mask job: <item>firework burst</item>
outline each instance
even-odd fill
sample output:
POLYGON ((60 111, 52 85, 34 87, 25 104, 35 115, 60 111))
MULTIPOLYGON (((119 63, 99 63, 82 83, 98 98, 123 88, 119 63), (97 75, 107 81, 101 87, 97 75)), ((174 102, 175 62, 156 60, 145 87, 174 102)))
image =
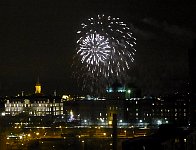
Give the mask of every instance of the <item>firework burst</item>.
POLYGON ((94 18, 90 18, 81 24, 81 29, 77 33, 79 37, 77 43, 77 53, 75 58, 77 58, 77 71, 80 67, 80 73, 83 74, 78 76, 81 81, 82 78, 83 83, 83 87, 88 87, 90 86, 92 90, 99 89, 104 89, 108 85, 112 83, 117 80, 121 82, 125 81, 127 76, 127 70, 130 69, 131 65, 134 60, 135 51, 136 51, 134 47, 136 43, 136 39, 137 38, 133 37, 131 29, 123 22, 118 18, 114 18, 110 16, 100 15, 94 18))

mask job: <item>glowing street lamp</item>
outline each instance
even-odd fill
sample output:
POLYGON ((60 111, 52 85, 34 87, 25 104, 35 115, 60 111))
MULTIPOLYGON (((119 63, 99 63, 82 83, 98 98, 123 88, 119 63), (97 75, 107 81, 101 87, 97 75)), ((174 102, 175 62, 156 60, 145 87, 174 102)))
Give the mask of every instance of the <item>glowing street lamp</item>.
POLYGON ((126 132, 128 131, 124 130, 125 135, 126 137, 126 132))
POLYGON ((157 125, 161 125, 162 123, 162 121, 161 120, 157 120, 157 125))

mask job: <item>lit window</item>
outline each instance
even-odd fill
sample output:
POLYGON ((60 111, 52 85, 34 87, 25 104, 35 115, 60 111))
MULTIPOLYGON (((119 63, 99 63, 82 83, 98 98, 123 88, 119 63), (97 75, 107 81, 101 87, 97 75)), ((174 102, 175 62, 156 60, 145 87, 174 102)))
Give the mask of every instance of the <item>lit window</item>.
POLYGON ((179 143, 179 139, 176 138, 175 141, 175 143, 179 143))
POLYGON ((112 125, 112 121, 109 121, 108 124, 111 125, 112 125))

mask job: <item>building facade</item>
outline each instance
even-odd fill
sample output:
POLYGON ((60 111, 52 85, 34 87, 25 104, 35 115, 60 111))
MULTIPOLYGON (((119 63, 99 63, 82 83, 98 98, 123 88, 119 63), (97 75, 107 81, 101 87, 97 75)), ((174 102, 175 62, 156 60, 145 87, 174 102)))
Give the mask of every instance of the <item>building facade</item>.
POLYGON ((72 119, 79 120, 82 125, 103 125, 110 126, 112 122, 113 118, 112 117, 114 113, 117 114, 118 126, 137 126, 142 127, 153 126, 157 126, 161 124, 174 124, 186 126, 189 125, 190 117, 190 99, 189 95, 177 95, 169 96, 158 98, 154 97, 134 98, 127 98, 127 91, 123 91, 120 93, 109 93, 110 95, 104 99, 87 99, 87 98, 75 100, 67 101, 64 102, 64 109, 66 116, 71 116, 72 113, 72 119))
POLYGON ((10 99, 7 99, 5 105, 5 115, 15 116, 21 114, 21 113, 25 113, 29 115, 30 116, 41 116, 52 115, 56 116, 59 115, 63 115, 63 102, 61 98, 57 97, 51 97, 34 95, 32 96, 28 96, 14 97, 10 99))
POLYGON ((42 120, 48 118, 51 118, 50 124, 51 123, 59 122, 64 123, 65 126, 70 125, 78 125, 85 126, 98 125, 110 127, 112 124, 113 118, 113 114, 117 114, 117 118, 118 126, 135 126, 140 127, 157 126, 161 124, 168 124, 172 123, 185 126, 189 125, 190 119, 190 99, 189 95, 176 95, 164 97, 159 98, 153 97, 134 98, 131 94, 131 90, 129 89, 122 88, 116 91, 109 89, 108 92, 104 98, 95 98, 88 96, 81 98, 70 98, 70 96, 44 96, 41 92, 41 85, 40 83, 36 85, 36 93, 29 96, 21 96, 6 98, 5 105, 5 110, 4 115, 8 117, 27 116, 32 118, 36 118, 42 117, 42 120))

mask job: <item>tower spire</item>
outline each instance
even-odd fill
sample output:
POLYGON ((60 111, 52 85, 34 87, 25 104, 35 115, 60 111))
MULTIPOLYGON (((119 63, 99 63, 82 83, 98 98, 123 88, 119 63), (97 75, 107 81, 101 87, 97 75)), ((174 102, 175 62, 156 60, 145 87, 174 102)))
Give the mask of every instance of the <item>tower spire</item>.
POLYGON ((39 81, 39 77, 38 75, 37 81, 35 87, 35 94, 41 94, 41 85, 39 81))

